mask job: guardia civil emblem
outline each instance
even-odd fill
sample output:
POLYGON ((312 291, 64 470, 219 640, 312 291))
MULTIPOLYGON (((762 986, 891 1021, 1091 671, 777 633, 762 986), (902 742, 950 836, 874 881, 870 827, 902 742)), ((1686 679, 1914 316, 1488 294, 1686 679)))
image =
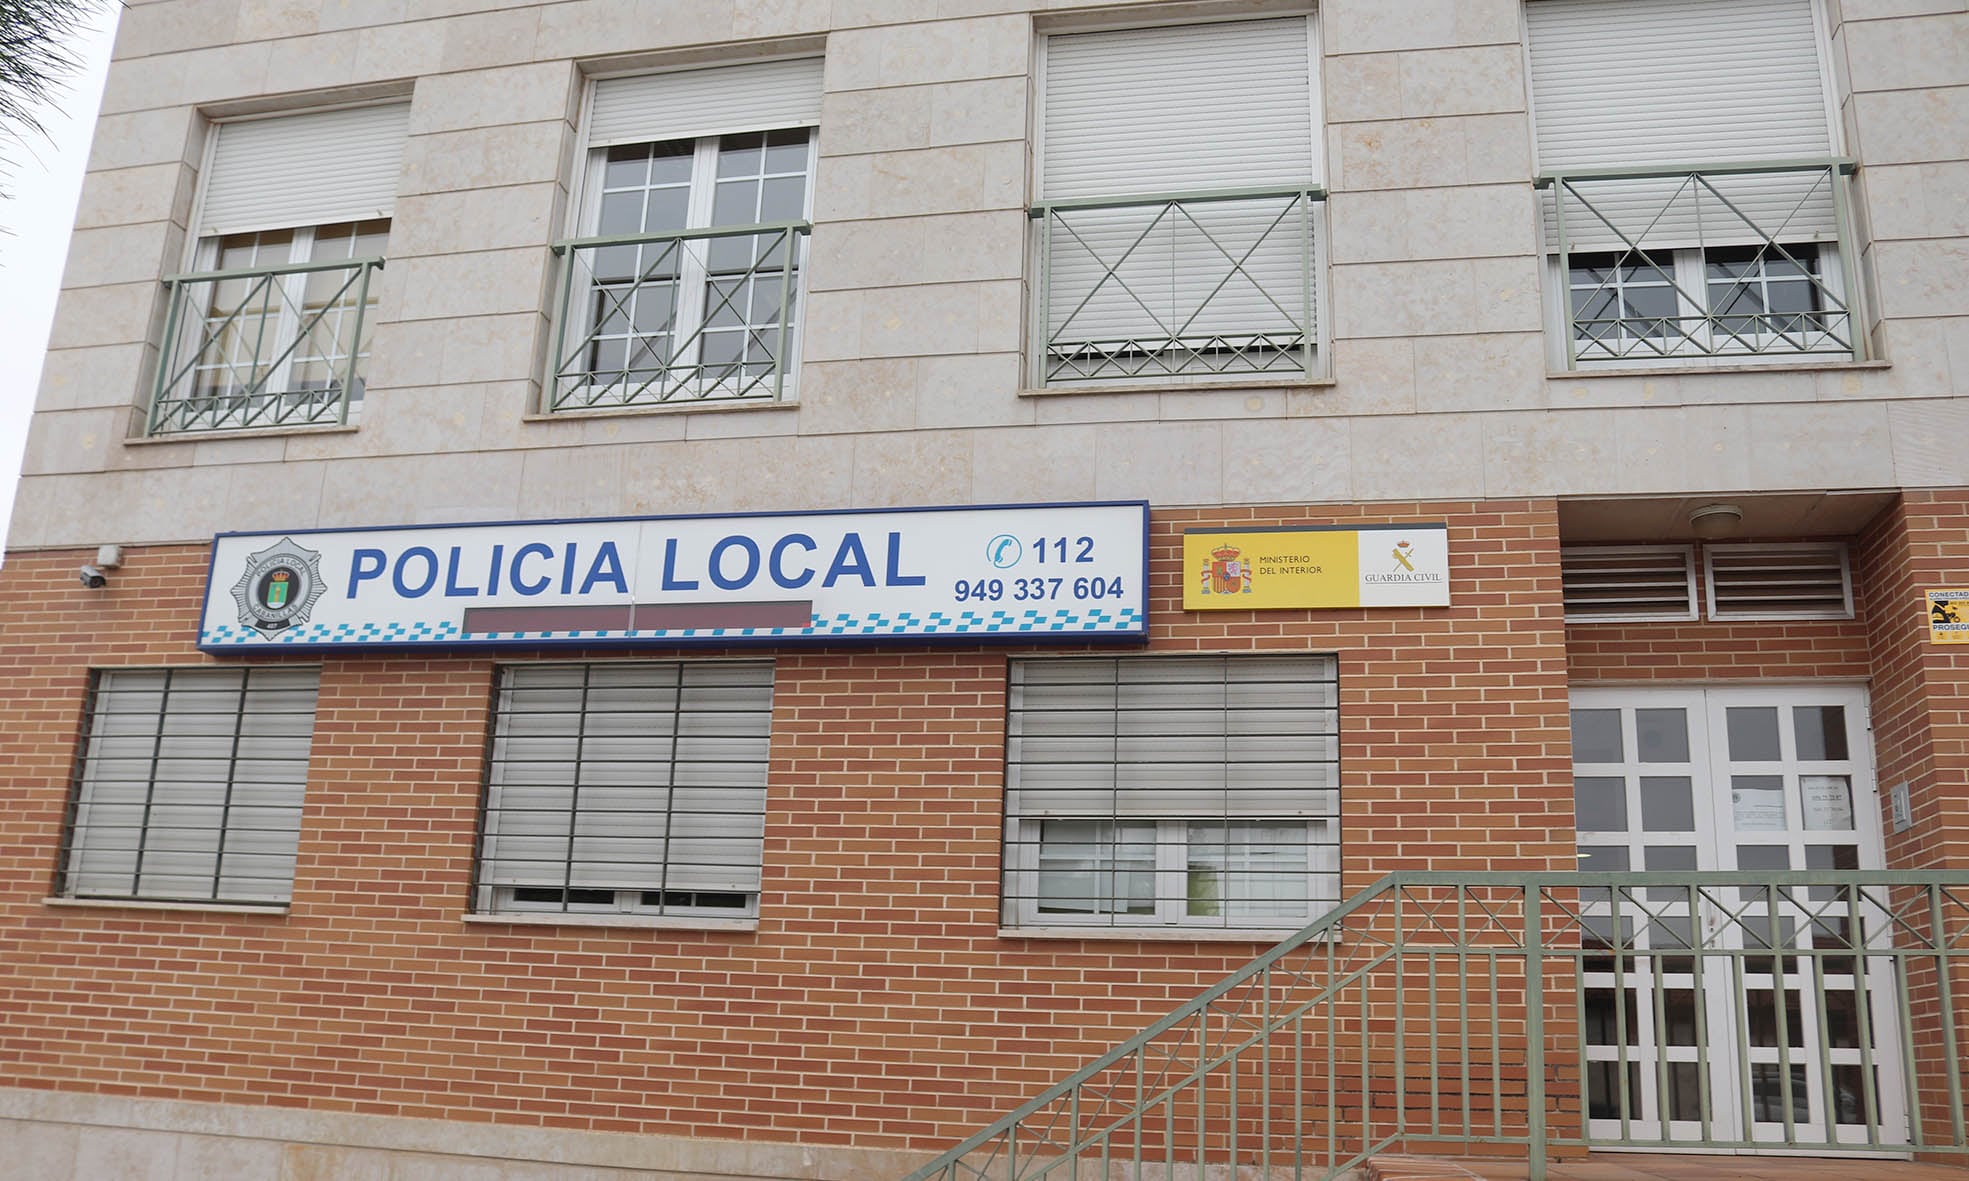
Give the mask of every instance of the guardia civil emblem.
POLYGON ((247 557, 243 574, 233 588, 240 623, 271 639, 291 626, 307 622, 309 613, 326 589, 320 571, 320 553, 301 546, 288 537, 247 557))

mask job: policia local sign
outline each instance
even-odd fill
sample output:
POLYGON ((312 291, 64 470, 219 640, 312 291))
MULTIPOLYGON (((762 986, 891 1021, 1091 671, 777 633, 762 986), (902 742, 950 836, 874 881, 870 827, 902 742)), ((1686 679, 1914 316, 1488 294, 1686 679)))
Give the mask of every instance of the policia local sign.
POLYGON ((1032 640, 1146 636, 1147 502, 530 522, 218 535, 215 539, 198 640, 204 651, 480 645, 516 646, 890 640, 932 638, 1032 640))
POLYGON ((1337 527, 1292 527, 1254 530, 1190 529, 1182 536, 1185 574, 1183 607, 1188 611, 1421 606, 1446 606, 1450 603, 1447 528, 1439 523, 1381 526, 1337 527))

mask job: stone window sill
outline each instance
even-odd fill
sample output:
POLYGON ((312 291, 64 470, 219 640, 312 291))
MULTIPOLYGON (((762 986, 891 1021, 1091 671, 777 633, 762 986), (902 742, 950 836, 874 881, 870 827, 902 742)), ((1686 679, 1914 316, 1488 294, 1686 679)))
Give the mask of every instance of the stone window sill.
POLYGON ((468 913, 461 916, 466 924, 493 926, 539 926, 730 932, 755 932, 758 928, 757 918, 728 919, 627 914, 589 914, 550 912, 531 913, 511 912, 507 913, 468 913))
POLYGON ((1681 364, 1666 360, 1658 365, 1548 371, 1547 378, 1554 381, 1625 377, 1704 376, 1722 374, 1887 370, 1891 368, 1891 362, 1884 360, 1852 361, 1795 362, 1764 364, 1681 364))
POLYGON ((167 911, 207 913, 275 918, 285 917, 290 909, 287 904, 261 906, 180 901, 164 901, 141 899, 111 899, 48 897, 43 899, 43 905, 59 908, 167 911))

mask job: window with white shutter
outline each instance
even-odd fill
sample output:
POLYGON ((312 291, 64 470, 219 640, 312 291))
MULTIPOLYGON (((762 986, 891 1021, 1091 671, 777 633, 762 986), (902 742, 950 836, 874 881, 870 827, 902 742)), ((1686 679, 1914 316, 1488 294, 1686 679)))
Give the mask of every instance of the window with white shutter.
POLYGON ((1297 929, 1339 902, 1338 699, 1336 661, 1328 655, 1028 659, 1011 662, 1009 690, 1003 918, 1010 925, 1297 929))
POLYGON ((258 667, 241 669, 127 669, 96 673, 88 708, 58 892, 64 897, 242 904, 283 905, 291 895, 319 681, 317 669, 258 667))
POLYGON ((394 103, 220 123, 214 127, 198 204, 193 267, 170 280, 172 306, 148 419, 148 433, 332 425, 350 422, 363 399, 362 372, 377 311, 371 279, 383 262, 408 125, 408 103, 394 103))
POLYGON ((483 817, 475 906, 482 912, 622 913, 741 918, 758 914, 771 719, 772 669, 770 662, 697 662, 506 666, 500 674, 483 817))
POLYGON ((563 268, 558 289, 558 342, 546 395, 549 412, 740 401, 775 401, 790 397, 821 85, 821 59, 803 58, 604 79, 593 85, 587 124, 588 154, 577 217, 577 237, 555 244, 563 268))
POLYGON ((1717 358, 1751 361, 1805 355, 1857 356, 1861 345, 1846 267, 1853 257, 1844 209, 1851 163, 1839 157, 1816 0, 1528 0, 1526 10, 1545 241, 1565 361, 1574 367, 1717 358))
POLYGON ((1044 41, 1039 202, 1033 209, 1041 293, 1036 312, 1044 345, 1036 362, 1041 385, 1139 380, 1194 381, 1250 372, 1304 378, 1323 364, 1318 345, 1318 262, 1323 246, 1312 30, 1308 18, 1293 17, 1054 35, 1044 41))

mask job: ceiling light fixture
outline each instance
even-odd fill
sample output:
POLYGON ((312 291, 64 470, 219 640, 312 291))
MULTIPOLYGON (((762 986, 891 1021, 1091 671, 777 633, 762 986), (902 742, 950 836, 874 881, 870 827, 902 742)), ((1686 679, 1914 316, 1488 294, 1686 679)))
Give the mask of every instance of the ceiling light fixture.
POLYGON ((1704 539, 1714 539, 1732 536, 1738 531, 1743 515, 1738 505, 1725 503, 1713 503, 1696 508, 1689 514, 1689 524, 1696 537, 1704 539))

